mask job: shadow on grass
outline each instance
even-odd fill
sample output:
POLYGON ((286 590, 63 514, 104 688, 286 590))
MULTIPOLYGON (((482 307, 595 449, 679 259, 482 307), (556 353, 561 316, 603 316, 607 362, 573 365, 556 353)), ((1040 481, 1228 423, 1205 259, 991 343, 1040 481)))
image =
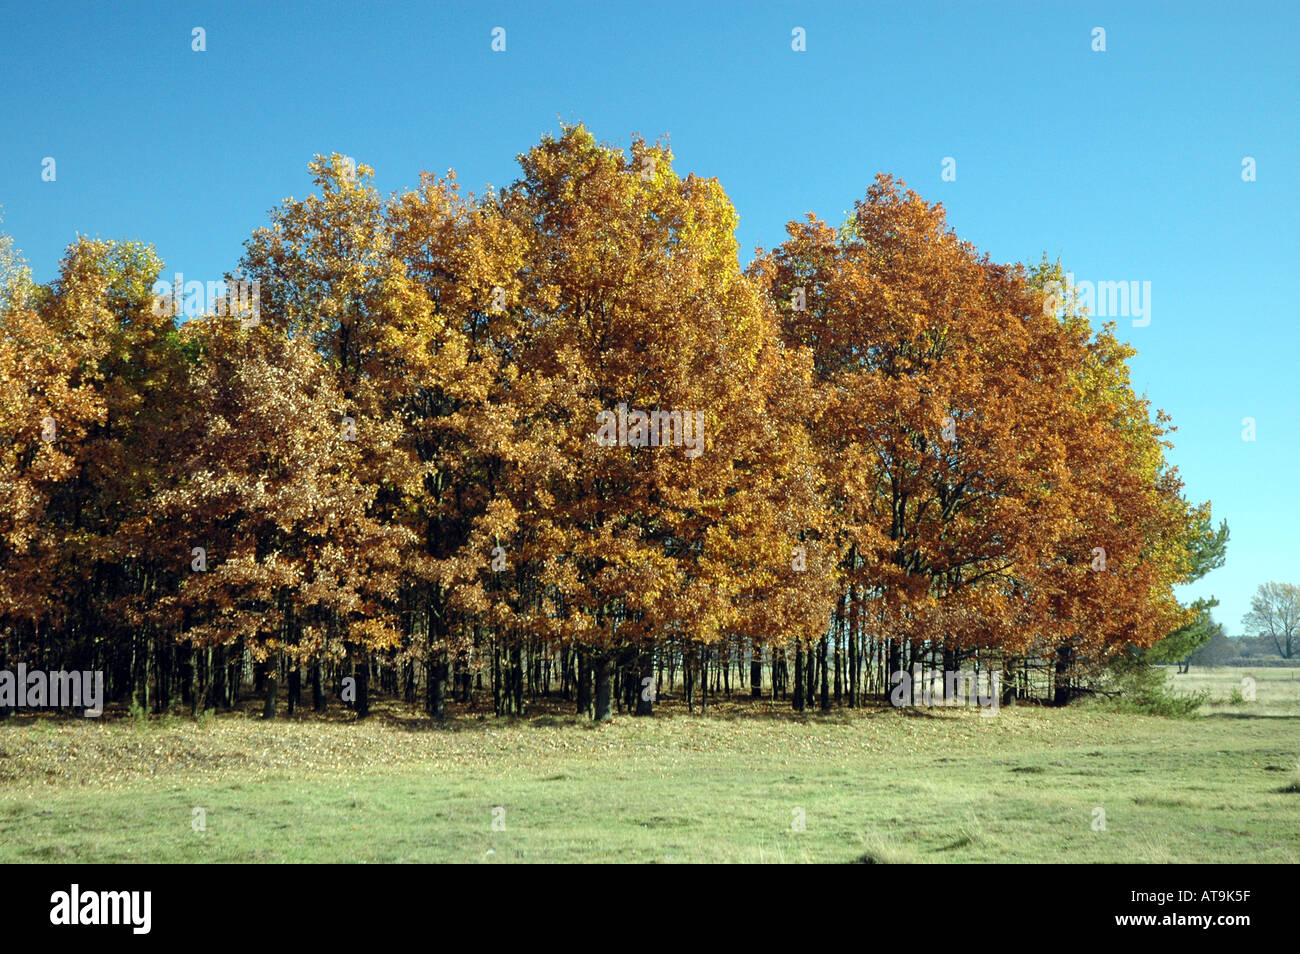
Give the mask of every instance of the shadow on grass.
POLYGON ((1210 712, 1201 716, 1206 719, 1239 720, 1289 720, 1293 721, 1300 720, 1300 714, 1283 714, 1236 712, 1210 712))
MULTIPOLYGON (((234 708, 209 710, 201 716, 190 716, 187 705, 162 714, 133 715, 122 704, 109 704, 95 723, 109 725, 129 725, 144 731, 163 730, 180 725, 203 725, 214 721, 272 722, 282 724, 356 724, 361 722, 414 733, 438 732, 469 733, 519 726, 599 731, 605 726, 575 712, 575 702, 556 697, 537 699, 523 715, 497 715, 492 711, 490 697, 478 692, 475 703, 448 703, 446 719, 437 723, 419 705, 408 703, 399 696, 384 696, 373 693, 368 716, 361 720, 354 710, 332 699, 325 713, 301 705, 290 715, 283 699, 274 720, 263 719, 263 701, 251 696, 241 700, 234 708)), ((638 717, 629 712, 615 712, 614 719, 620 723, 640 718, 721 724, 751 722, 810 725, 851 725, 866 720, 893 717, 894 712, 908 719, 937 720, 947 717, 946 707, 895 707, 876 697, 851 708, 840 702, 824 713, 818 704, 802 711, 794 710, 789 700, 757 699, 738 693, 729 697, 711 698, 704 712, 697 703, 689 709, 681 696, 660 696, 651 717, 638 717)), ((62 723, 87 721, 81 715, 46 711, 18 713, 0 724, 52 727, 62 723)))

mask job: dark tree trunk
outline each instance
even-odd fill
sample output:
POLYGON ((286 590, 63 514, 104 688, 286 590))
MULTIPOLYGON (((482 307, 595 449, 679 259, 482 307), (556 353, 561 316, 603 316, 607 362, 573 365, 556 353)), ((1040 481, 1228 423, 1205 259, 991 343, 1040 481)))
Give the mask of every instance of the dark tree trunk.
POLYGON ((369 683, 370 667, 368 658, 356 665, 355 669, 356 687, 356 710, 358 719, 366 718, 369 714, 369 683))
POLYGON ((494 714, 502 715, 502 698, 500 664, 500 649, 496 639, 493 639, 491 676, 494 714))
POLYGON ((409 705, 415 704, 418 700, 418 696, 416 674, 414 663, 408 662, 403 667, 404 695, 404 701, 409 705))
POLYGON ((843 696, 844 656, 842 645, 842 634, 837 638, 833 652, 834 662, 834 673, 833 696, 834 700, 838 705, 842 700, 843 696))
POLYGON ((957 689, 956 680, 949 678, 949 673, 957 672, 956 652, 946 644, 943 650, 943 672, 944 684, 943 695, 945 703, 955 703, 954 697, 957 689))
POLYGON ((467 650, 458 650, 455 660, 453 682, 458 701, 467 705, 471 700, 473 687, 471 674, 469 668, 469 658, 467 650))
POLYGON ((892 681, 894 674, 902 671, 902 649, 900 641, 896 639, 890 639, 888 642, 886 670, 883 688, 883 692, 888 696, 893 685, 892 681))
POLYGON ((702 649, 699 655, 700 661, 700 698, 701 714, 707 713, 708 684, 708 673, 709 651, 707 647, 702 649))
POLYGON ((596 721, 607 721, 613 718, 613 695, 612 674, 613 666, 610 653, 602 650, 596 657, 594 661, 595 701, 595 713, 594 717, 596 721))
POLYGON ((446 713, 446 688, 448 664, 446 650, 439 649, 433 652, 430 658, 427 672, 428 680, 428 699, 427 706, 428 714, 432 720, 441 723, 445 721, 446 713))
POLYGON ((762 649, 760 644, 755 643, 753 647, 750 668, 750 686, 751 698, 762 698, 762 649))
POLYGON ((522 656, 522 648, 517 638, 510 654, 510 663, 512 706, 514 714, 522 715, 524 711, 523 703, 524 681, 524 666, 522 656))
POLYGON ((805 682, 805 657, 801 645, 796 640, 795 651, 795 665, 793 695, 793 709, 801 712, 805 709, 806 701, 804 682, 805 682))
POLYGON ((591 716, 592 712, 592 676, 590 654, 584 649, 579 649, 577 656, 577 677, 576 710, 579 715, 591 716))
POLYGON ((192 713, 195 707, 194 696, 196 661, 195 651, 192 646, 186 646, 183 651, 182 660, 178 665, 177 680, 180 688, 182 704, 190 707, 192 713))
POLYGON ((206 673, 203 666, 204 654, 191 647, 189 651, 190 655, 190 662, 188 669, 187 687, 185 692, 186 700, 190 707, 190 716, 195 716, 203 709, 202 688, 206 677, 206 673))
POLYGON ((1069 646, 1063 645, 1057 649, 1054 670, 1053 702, 1054 706, 1065 706, 1071 699, 1070 672, 1072 657, 1072 652, 1069 646))
POLYGON ((858 631, 859 614, 855 588, 849 587, 849 604, 847 640, 848 644, 847 698, 848 706, 852 708, 857 706, 859 691, 858 680, 859 676, 858 631))
POLYGON ((805 707, 810 709, 815 704, 816 683, 816 664, 814 648, 817 641, 813 641, 807 652, 804 677, 806 693, 805 707))
POLYGON ((227 706, 227 682, 228 668, 226 660, 226 651, 224 645, 213 648, 210 662, 211 682, 210 692, 214 705, 227 706))
POLYGON ((274 660, 268 660, 264 673, 264 688, 265 689, 263 719, 274 719, 276 715, 278 686, 277 681, 277 667, 274 660))
POLYGON ((650 649, 645 648, 637 656, 638 664, 635 669, 636 678, 633 690, 636 694, 635 711, 636 716, 653 716, 655 690, 653 658, 653 654, 650 649))
POLYGON ((818 658, 818 664, 820 671, 820 700, 822 713, 827 713, 831 711, 831 704, 829 688, 829 679, 827 659, 828 651, 828 639, 824 636, 819 645, 818 658))
POLYGON ((313 707, 316 712, 322 713, 326 711, 326 698, 323 685, 323 663, 317 659, 312 666, 312 685, 313 707))
POLYGON ((684 693, 688 706, 688 712, 694 712, 695 668, 695 649, 683 650, 683 683, 684 693))

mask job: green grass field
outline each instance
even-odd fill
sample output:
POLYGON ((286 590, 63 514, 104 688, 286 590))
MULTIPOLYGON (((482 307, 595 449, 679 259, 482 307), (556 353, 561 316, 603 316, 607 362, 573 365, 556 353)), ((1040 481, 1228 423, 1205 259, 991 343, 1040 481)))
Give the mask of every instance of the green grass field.
POLYGON ((600 727, 563 714, 539 714, 515 721, 464 715, 438 731, 397 710, 381 710, 364 723, 309 718, 271 722, 237 715, 203 721, 20 717, 0 724, 0 862, 856 862, 1300 862, 1300 669, 1219 669, 1169 677, 1181 692, 1207 689, 1224 701, 1247 673, 1256 679, 1255 702, 1206 705, 1202 719, 1184 720, 1117 714, 1090 703, 1057 710, 1022 705, 986 718, 971 710, 867 710, 801 717, 766 702, 718 705, 705 718, 664 703, 652 720, 621 717, 600 727), (203 808, 206 830, 194 831, 195 808, 203 808), (1104 810, 1105 830, 1095 830, 1096 809, 1104 810))

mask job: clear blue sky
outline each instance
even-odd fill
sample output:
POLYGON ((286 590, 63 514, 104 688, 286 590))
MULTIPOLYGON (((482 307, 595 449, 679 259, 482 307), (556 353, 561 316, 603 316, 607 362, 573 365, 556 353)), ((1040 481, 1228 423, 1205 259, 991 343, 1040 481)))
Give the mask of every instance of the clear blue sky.
POLYGON ((1194 499, 1210 499, 1233 530, 1227 566, 1182 595, 1218 595, 1218 617, 1234 635, 1256 584, 1272 579, 1300 582, 1298 322, 1290 292, 1300 255, 1300 4, 860 3, 411 3, 33 4, 0 2, 0 197, 8 230, 44 282, 76 233, 152 241, 172 272, 216 280, 239 259, 241 243, 283 197, 308 193, 307 162, 314 152, 343 152, 374 167, 382 191, 413 187, 420 171, 456 170, 466 188, 506 184, 516 176, 515 156, 564 121, 582 120, 601 138, 626 145, 634 132, 670 136, 679 169, 718 177, 739 209, 744 254, 780 242, 785 222, 811 210, 837 223, 879 170, 899 175, 925 197, 944 202, 957 232, 1003 261, 1059 257, 1080 281, 1151 281, 1151 322, 1143 328, 1121 318, 1121 333, 1140 349, 1133 380, 1179 425, 1173 456, 1194 499), (191 28, 205 28, 207 52, 191 51, 191 28), (491 52, 491 30, 506 28, 506 52, 491 52), (45 156, 57 159, 57 181, 40 180, 45 156), (792 28, 806 29, 806 52, 791 51, 792 28), (1242 418, 1256 418, 1257 441, 1242 441, 1242 418), (956 181, 940 181, 944 156, 956 159, 956 181), (1241 162, 1255 158, 1258 181, 1242 182, 1241 162), (1097 26, 1106 28, 1106 53, 1090 49, 1097 26))

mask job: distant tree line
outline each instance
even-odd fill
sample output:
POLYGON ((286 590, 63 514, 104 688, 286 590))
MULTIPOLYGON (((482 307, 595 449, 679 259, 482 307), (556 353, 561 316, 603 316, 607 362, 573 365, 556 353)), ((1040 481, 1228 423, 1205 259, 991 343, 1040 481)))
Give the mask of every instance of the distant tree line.
POLYGON ((1221 626, 1214 624, 1207 636, 1189 655, 1188 663, 1203 666, 1294 666, 1300 651, 1300 585, 1270 582, 1259 586, 1251 601, 1251 607, 1241 622, 1247 633, 1238 637, 1228 637, 1221 626))

